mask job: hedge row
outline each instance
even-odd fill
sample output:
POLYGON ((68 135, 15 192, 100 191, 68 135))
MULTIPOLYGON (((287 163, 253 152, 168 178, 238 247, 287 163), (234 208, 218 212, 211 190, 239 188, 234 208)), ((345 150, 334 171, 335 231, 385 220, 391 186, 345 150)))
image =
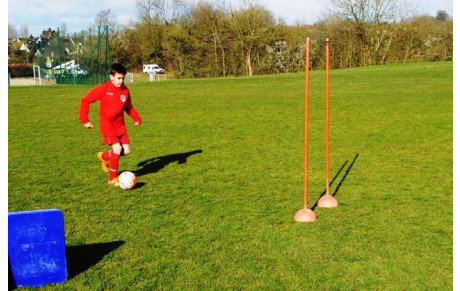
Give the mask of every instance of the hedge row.
POLYGON ((33 67, 25 64, 22 64, 18 65, 8 65, 8 71, 10 75, 11 78, 18 77, 32 77, 33 75, 33 67))

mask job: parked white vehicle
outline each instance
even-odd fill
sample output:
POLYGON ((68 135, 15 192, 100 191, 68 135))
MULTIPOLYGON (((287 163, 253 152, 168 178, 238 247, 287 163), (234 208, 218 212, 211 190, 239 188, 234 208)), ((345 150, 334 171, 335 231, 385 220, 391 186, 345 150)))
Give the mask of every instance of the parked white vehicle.
POLYGON ((79 64, 75 64, 74 60, 67 62, 57 66, 53 67, 54 75, 58 75, 62 73, 80 76, 82 75, 84 76, 89 75, 87 71, 82 69, 79 64))
POLYGON ((158 74, 164 74, 165 72, 165 70, 160 67, 156 64, 146 64, 144 65, 143 66, 143 73, 149 73, 154 72, 158 74))

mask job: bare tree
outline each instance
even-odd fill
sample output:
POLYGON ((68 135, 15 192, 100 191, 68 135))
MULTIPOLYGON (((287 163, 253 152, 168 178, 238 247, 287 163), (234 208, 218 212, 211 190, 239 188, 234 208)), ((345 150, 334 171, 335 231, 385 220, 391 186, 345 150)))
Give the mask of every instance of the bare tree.
POLYGON ((165 24, 167 25, 173 23, 185 15, 188 9, 186 3, 182 0, 137 0, 136 3, 138 16, 144 24, 165 24))
POLYGON ((62 22, 60 26, 60 36, 62 37, 66 37, 67 33, 68 33, 67 24, 64 22, 62 22))
POLYGON ((398 19, 404 16, 403 10, 404 1, 392 0, 332 0, 333 6, 335 7, 334 12, 343 18, 350 20, 352 24, 360 44, 360 53, 361 65, 372 64, 378 63, 381 57, 382 49, 386 52, 391 44, 391 32, 389 29, 389 24, 395 23, 398 19))
POLYGON ((19 37, 25 39, 27 39, 29 36, 29 31, 28 26, 27 24, 23 24, 19 30, 19 37))
POLYGON ((137 10, 137 14, 142 24, 151 24, 155 23, 156 17, 154 11, 153 0, 137 0, 136 3, 137 10))
POLYGON ((15 26, 10 24, 8 24, 8 39, 16 39, 18 37, 18 33, 15 26))
POLYGON ((109 35, 112 37, 116 37, 118 34, 120 30, 120 26, 118 22, 115 18, 111 13, 111 9, 105 9, 107 10, 102 10, 98 12, 94 21, 94 27, 99 27, 97 26, 103 27, 108 26, 109 28, 109 35))

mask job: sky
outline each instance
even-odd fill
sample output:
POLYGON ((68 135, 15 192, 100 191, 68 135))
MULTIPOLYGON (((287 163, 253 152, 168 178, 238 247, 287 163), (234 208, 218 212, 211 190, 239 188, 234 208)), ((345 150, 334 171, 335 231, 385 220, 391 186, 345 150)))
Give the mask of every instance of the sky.
MULTIPOLYGON (((127 25, 132 20, 136 20, 136 0, 125 0, 121 1, 105 0, 80 0, 76 1, 62 0, 8 0, 8 23, 14 26, 18 31, 24 25, 28 26, 29 33, 37 37, 44 30, 49 28, 54 29, 61 26, 62 22, 66 24, 69 33, 80 32, 89 28, 96 17, 97 13, 103 10, 111 9, 111 15, 122 25, 127 25)), ((329 11, 331 5, 330 0, 256 0, 257 3, 263 6, 273 13, 276 19, 283 19, 285 23, 291 25, 296 23, 303 24, 313 24, 329 11)), ((453 0, 407 0, 419 14, 435 16, 438 10, 443 10, 453 17, 453 0)), ((227 2, 236 2, 233 0, 227 0, 227 2)), ((197 1, 195 0, 185 0, 188 1, 197 1)))

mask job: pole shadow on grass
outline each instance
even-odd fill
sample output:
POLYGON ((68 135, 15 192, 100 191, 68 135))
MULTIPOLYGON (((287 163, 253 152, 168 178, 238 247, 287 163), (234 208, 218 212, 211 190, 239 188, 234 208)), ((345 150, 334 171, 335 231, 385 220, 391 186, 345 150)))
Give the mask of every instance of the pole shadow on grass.
MULTIPOLYGON (((354 164, 359 156, 359 154, 356 154, 352 162, 349 166, 345 172, 345 173, 334 192, 333 192, 332 196, 336 196, 341 186, 345 180, 352 168, 354 164)), ((337 178, 344 168, 348 162, 348 159, 342 166, 331 181, 330 180, 329 187, 331 187, 333 183, 337 178)), ((318 202, 319 202, 320 198, 326 194, 326 189, 325 189, 320 196, 316 202, 311 209, 313 212, 317 206, 318 202)))
POLYGON ((171 163, 178 162, 178 164, 183 164, 187 162, 187 158, 195 154, 202 153, 202 150, 189 151, 191 152, 174 154, 152 158, 139 163, 138 164, 139 169, 132 172, 137 176, 141 176, 149 174, 158 172, 159 171, 171 163))
POLYGON ((102 260, 105 256, 118 248, 126 242, 123 241, 113 241, 115 242, 101 243, 97 243, 91 244, 66 247, 66 252, 68 279, 71 279, 87 270, 91 267, 95 265, 102 260))
POLYGON ((352 162, 346 171, 343 178, 342 179, 339 183, 337 187, 332 195, 333 196, 335 196, 338 192, 341 186, 345 180, 353 166, 359 156, 359 154, 356 154, 352 162))

